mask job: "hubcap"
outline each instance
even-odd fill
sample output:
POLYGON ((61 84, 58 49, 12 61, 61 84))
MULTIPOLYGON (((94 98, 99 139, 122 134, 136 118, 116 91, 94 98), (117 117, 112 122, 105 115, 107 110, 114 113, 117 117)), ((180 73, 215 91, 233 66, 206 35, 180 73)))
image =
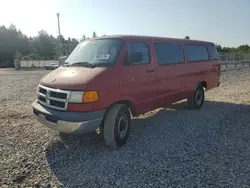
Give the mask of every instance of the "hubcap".
POLYGON ((199 90, 196 92, 195 101, 196 99, 196 104, 199 105, 201 104, 203 99, 202 92, 203 91, 199 90))
POLYGON ((125 134, 126 135, 128 127, 128 120, 126 115, 125 114, 121 116, 118 123, 118 131, 120 138, 124 138, 125 134))

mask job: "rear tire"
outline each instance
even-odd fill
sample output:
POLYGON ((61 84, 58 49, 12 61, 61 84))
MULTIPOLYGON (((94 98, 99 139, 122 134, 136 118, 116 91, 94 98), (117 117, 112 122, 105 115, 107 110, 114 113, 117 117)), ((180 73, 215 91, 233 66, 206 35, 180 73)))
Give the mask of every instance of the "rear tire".
POLYGON ((203 105, 205 97, 204 91, 204 87, 201 85, 199 85, 193 95, 192 97, 191 95, 191 97, 187 99, 188 107, 191 109, 195 110, 199 110, 203 105))
POLYGON ((116 148, 123 146, 126 142, 129 136, 131 127, 131 119, 130 112, 128 108, 125 104, 114 104, 108 111, 106 115, 106 117, 104 121, 103 133, 104 139, 107 145, 116 148))

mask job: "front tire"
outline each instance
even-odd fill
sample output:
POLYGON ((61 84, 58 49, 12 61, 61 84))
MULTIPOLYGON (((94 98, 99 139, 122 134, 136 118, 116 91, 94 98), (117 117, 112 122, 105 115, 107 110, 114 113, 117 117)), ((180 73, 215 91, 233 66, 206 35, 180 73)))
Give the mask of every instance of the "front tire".
POLYGON ((131 127, 131 119, 130 112, 128 108, 125 104, 114 104, 108 111, 105 118, 104 123, 103 134, 104 132, 104 139, 107 145, 116 148, 123 146, 126 142, 129 136, 131 127))
POLYGON ((188 105, 188 106, 190 109, 199 110, 203 105, 205 97, 204 91, 204 87, 201 85, 199 85, 193 95, 192 97, 191 95, 191 97, 187 99, 188 105))

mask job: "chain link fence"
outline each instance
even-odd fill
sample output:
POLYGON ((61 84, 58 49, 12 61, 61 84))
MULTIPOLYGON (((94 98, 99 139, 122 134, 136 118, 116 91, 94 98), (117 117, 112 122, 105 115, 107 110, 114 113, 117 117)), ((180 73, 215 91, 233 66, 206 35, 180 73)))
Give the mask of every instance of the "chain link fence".
POLYGON ((231 52, 221 52, 220 51, 219 56, 220 61, 225 62, 243 61, 250 61, 250 53, 238 52, 233 53, 231 52))
POLYGON ((27 69, 29 70, 45 68, 45 66, 53 63, 58 64, 59 64, 59 61, 57 60, 22 60, 20 61, 21 65, 21 69, 27 69))
POLYGON ((250 67, 250 53, 238 52, 234 52, 236 53, 229 52, 225 53, 221 52, 220 54, 219 52, 219 57, 221 65, 222 66, 221 69, 223 71, 237 68, 250 67))

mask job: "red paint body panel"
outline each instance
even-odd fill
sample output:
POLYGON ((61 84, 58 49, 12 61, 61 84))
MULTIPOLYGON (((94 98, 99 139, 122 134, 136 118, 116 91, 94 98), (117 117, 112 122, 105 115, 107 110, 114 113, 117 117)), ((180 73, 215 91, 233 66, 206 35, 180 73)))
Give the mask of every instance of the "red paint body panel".
MULTIPOLYGON (((138 115, 156 108, 162 107, 190 96, 195 90, 198 84, 204 80, 207 84, 207 89, 218 87, 220 80, 220 66, 219 61, 187 62, 185 53, 185 62, 182 64, 172 64, 161 66, 157 63, 157 59, 154 49, 154 42, 174 42, 182 44, 212 44, 214 43, 189 40, 174 39, 151 37, 125 36, 114 36, 113 38, 122 38, 125 42, 123 48, 114 66, 110 68, 102 68, 98 67, 92 68, 74 67, 60 67, 47 75, 40 81, 41 85, 49 87, 67 90, 88 91, 97 91, 100 99, 96 102, 85 104, 68 104, 68 111, 79 112, 86 112, 99 110, 108 108, 114 103, 125 100, 130 102, 138 115), (150 63, 143 65, 124 66, 124 60, 128 45, 131 42, 143 42, 148 44, 150 51, 150 63), (151 70, 153 69, 156 71, 148 73, 147 70, 151 70)), ((111 38, 113 37, 102 37, 105 38, 111 38)))
MULTIPOLYGON (((128 99, 133 100, 133 102, 136 108, 137 113, 141 113, 146 112, 154 108, 155 106, 155 102, 157 98, 157 85, 158 81, 156 77, 155 72, 148 73, 147 71, 155 68, 154 62, 154 58, 151 58, 149 64, 144 64, 128 66, 124 66, 124 62, 123 61, 119 62, 118 70, 119 74, 120 84, 121 98, 124 99, 128 99)), ((145 42, 145 40, 133 40, 133 42, 145 42)), ((131 41, 127 41, 126 46, 125 44, 125 49, 127 49, 128 45, 131 41)), ((151 48, 150 49, 150 54, 154 53, 153 52, 151 48)), ((150 47, 150 43, 148 43, 149 48, 150 47)))
POLYGON ((94 69, 87 68, 81 67, 59 67, 59 68, 51 72, 42 79, 40 83, 41 85, 53 88, 65 90, 81 90, 85 88, 86 84, 93 80, 100 75, 104 73, 108 69, 104 68, 100 68, 98 67, 94 69))

